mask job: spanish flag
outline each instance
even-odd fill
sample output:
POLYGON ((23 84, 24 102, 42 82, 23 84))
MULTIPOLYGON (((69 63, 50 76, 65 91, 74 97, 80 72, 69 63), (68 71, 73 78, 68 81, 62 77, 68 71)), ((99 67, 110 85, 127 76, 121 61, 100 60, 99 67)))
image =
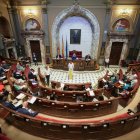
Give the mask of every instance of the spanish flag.
POLYGON ((57 48, 57 55, 60 55, 60 43, 59 41, 57 48))
POLYGON ((62 38, 62 56, 64 59, 64 46, 63 35, 62 38))

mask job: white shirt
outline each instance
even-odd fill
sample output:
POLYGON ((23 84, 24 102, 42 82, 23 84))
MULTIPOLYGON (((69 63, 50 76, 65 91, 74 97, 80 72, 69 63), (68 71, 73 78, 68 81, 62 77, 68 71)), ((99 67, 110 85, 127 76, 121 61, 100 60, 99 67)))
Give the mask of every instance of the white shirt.
POLYGON ((107 63, 109 63, 109 58, 106 58, 105 61, 107 63))
POLYGON ((69 70, 73 70, 74 68, 74 64, 73 63, 69 63, 68 66, 69 70))
POLYGON ((45 75, 50 75, 51 71, 50 73, 50 68, 46 69, 45 67, 44 74, 45 75))

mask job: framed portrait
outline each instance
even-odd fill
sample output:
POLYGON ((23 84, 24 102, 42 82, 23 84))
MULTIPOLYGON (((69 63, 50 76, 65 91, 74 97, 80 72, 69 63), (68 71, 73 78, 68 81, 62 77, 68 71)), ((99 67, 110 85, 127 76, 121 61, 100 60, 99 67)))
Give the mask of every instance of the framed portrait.
POLYGON ((81 40, 81 29, 70 29, 70 44, 80 44, 81 40))

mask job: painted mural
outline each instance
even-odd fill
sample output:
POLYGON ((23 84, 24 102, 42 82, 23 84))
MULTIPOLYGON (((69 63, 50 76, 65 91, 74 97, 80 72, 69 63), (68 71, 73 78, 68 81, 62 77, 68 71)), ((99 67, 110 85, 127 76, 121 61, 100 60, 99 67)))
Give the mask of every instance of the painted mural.
POLYGON ((34 30, 40 30, 40 25, 38 21, 35 19, 31 18, 27 20, 25 24, 25 30, 29 31, 34 30))
POLYGON ((113 26, 113 30, 116 32, 125 32, 129 31, 130 27, 130 24, 128 20, 126 19, 120 19, 116 21, 113 26))

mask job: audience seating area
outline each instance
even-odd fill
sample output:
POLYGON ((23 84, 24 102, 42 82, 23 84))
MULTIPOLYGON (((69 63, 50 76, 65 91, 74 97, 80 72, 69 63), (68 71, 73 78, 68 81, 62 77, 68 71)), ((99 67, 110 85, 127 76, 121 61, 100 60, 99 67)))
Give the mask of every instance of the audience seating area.
MULTIPOLYGON (((79 140, 84 139, 90 139, 97 140, 108 139, 125 134, 139 127, 140 125, 140 118, 139 105, 136 112, 133 111, 132 105, 136 108, 138 104, 139 94, 140 90, 139 85, 139 69, 136 68, 136 65, 131 67, 131 69, 136 69, 138 77, 138 82, 133 88, 127 98, 122 96, 112 97, 111 91, 107 91, 102 83, 102 79, 108 80, 108 76, 107 72, 103 78, 99 79, 99 83, 98 87, 102 87, 97 89, 93 90, 95 95, 92 98, 91 94, 89 97, 89 91, 84 90, 87 88, 91 88, 91 83, 75 84, 64 83, 63 89, 57 89, 61 87, 61 83, 54 81, 51 82, 51 88, 46 86, 45 79, 41 73, 38 67, 38 73, 39 83, 35 86, 29 83, 28 74, 30 70, 28 66, 25 67, 24 72, 25 79, 28 84, 28 89, 23 91, 17 92, 13 89, 13 83, 11 80, 12 73, 16 68, 14 62, 10 69, 7 73, 7 77, 8 83, 11 86, 13 99, 17 99, 17 95, 21 93, 25 94, 24 100, 27 101, 35 96, 36 99, 33 104, 29 104, 29 108, 38 112, 39 112, 34 118, 28 115, 22 114, 18 112, 7 107, 0 103, 0 117, 6 120, 9 124, 13 125, 18 128, 25 132, 41 137, 49 139, 56 139, 60 140, 69 139, 75 139, 79 140), (91 101, 95 97, 97 98, 102 95, 106 96, 107 99, 100 101, 91 101), (124 108, 121 111, 117 112, 118 105, 122 103, 124 108), (88 101, 77 101, 77 97, 80 97, 88 99, 88 101), (51 95, 55 95, 56 98, 51 99, 51 95), (34 96, 33 94, 38 94, 34 96), (65 87, 67 87, 65 91, 65 87)), ((122 80, 123 71, 119 70, 119 79, 122 80)))

